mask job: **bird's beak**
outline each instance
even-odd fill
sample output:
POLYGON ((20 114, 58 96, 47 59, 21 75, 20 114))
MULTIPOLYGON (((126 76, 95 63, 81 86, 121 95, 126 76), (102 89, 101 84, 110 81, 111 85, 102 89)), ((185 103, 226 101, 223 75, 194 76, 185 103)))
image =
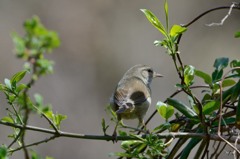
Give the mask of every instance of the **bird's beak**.
POLYGON ((154 77, 153 75, 154 79, 156 77, 163 77, 163 75, 158 73, 154 72, 154 77))

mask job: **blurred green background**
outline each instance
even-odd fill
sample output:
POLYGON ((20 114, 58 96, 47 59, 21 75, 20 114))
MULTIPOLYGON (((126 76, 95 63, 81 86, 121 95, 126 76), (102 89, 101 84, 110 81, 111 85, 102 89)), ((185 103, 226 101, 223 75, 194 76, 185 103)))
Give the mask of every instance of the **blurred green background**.
MULTIPOLYGON (((55 61, 54 74, 40 79, 30 93, 41 93, 44 97, 45 103, 51 103, 55 112, 66 114, 69 118, 63 122, 61 129, 65 131, 88 134, 102 134, 101 119, 104 117, 110 125, 108 133, 112 134, 114 123, 110 123, 109 119, 104 110, 117 83, 127 69, 136 64, 147 64, 166 77, 153 81, 152 88, 153 97, 152 106, 148 112, 146 118, 154 111, 156 102, 165 99, 177 89, 173 86, 179 81, 170 57, 166 54, 164 49, 153 45, 153 40, 159 40, 163 37, 147 20, 139 9, 144 8, 152 10, 161 20, 165 21, 163 5, 163 0, 90 0, 53 0, 49 1, 27 0, 16 1, 10 0, 0 0, 0 40, 0 81, 3 82, 4 78, 9 78, 16 72, 22 69, 23 62, 16 59, 12 52, 13 46, 10 36, 11 32, 18 32, 23 35, 22 22, 34 15, 38 15, 45 26, 50 29, 58 32, 62 42, 60 48, 56 49, 53 54, 47 56, 55 61)), ((215 58, 225 56, 231 59, 239 58, 239 39, 234 39, 234 33, 240 29, 239 11, 234 11, 224 25, 219 27, 208 27, 204 24, 219 22, 226 14, 228 10, 222 10, 209 14, 191 26, 183 36, 180 47, 181 55, 184 64, 190 64, 209 73, 213 70, 212 66, 215 58)), ((108 157, 108 153, 120 151, 120 142, 114 145, 113 142, 60 138, 45 144, 32 148, 43 156, 51 156, 57 159, 70 158, 82 158, 87 159, 98 158, 103 159, 108 157)), ((211 8, 224 5, 231 5, 231 1, 227 0, 185 0, 177 1, 169 0, 169 8, 170 24, 185 24, 201 13, 211 8)), ((0 125, 0 144, 10 144, 7 135, 11 132, 11 128, 0 125)), ((46 138, 47 134, 28 132, 27 142, 31 143, 46 138)), ((47 122, 42 118, 31 116, 29 125, 48 127, 47 122)), ((4 95, 0 93, 0 119, 5 115, 6 101, 4 95)), ((156 115, 148 127, 152 128, 159 125, 161 118, 156 115)), ((12 158, 23 159, 23 152, 14 153, 12 158)), ((137 121, 126 122, 133 126, 137 125, 137 121)))

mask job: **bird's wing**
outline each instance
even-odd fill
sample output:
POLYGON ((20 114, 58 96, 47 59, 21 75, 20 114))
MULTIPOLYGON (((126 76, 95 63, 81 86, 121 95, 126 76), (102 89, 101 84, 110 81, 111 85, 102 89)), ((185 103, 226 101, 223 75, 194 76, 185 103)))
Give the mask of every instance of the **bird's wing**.
POLYGON ((117 104, 118 108, 117 113, 122 113, 130 109, 134 109, 133 107, 136 105, 138 105, 145 102, 148 98, 150 96, 150 92, 149 89, 142 81, 138 80, 134 79, 136 80, 129 80, 126 82, 121 83, 117 88, 114 95, 114 102, 117 104))

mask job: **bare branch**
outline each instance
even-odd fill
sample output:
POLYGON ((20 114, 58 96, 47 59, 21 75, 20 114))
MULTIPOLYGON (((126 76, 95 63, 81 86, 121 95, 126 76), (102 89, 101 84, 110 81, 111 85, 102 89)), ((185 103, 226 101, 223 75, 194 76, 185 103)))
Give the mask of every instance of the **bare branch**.
POLYGON ((229 9, 229 10, 227 14, 228 15, 224 15, 226 16, 220 21, 222 22, 217 23, 213 23, 207 24, 205 25, 210 27, 213 26, 222 26, 227 18, 229 17, 232 11, 233 7, 236 7, 240 4, 238 3, 233 2, 229 9))

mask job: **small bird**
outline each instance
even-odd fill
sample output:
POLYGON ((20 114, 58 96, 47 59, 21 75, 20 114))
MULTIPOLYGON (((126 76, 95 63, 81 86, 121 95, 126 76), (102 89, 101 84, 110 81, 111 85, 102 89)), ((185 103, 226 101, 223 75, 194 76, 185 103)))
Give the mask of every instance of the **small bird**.
POLYGON ((134 66, 127 71, 119 82, 110 100, 110 103, 112 110, 116 112, 118 121, 115 127, 113 134, 116 137, 117 134, 116 131, 119 122, 122 122, 122 119, 136 119, 136 117, 139 121, 138 127, 143 126, 145 126, 144 121, 143 119, 151 103, 151 92, 150 85, 152 81, 153 78, 158 77, 163 77, 162 75, 155 72, 153 70, 151 67, 144 65, 140 64, 134 66))

